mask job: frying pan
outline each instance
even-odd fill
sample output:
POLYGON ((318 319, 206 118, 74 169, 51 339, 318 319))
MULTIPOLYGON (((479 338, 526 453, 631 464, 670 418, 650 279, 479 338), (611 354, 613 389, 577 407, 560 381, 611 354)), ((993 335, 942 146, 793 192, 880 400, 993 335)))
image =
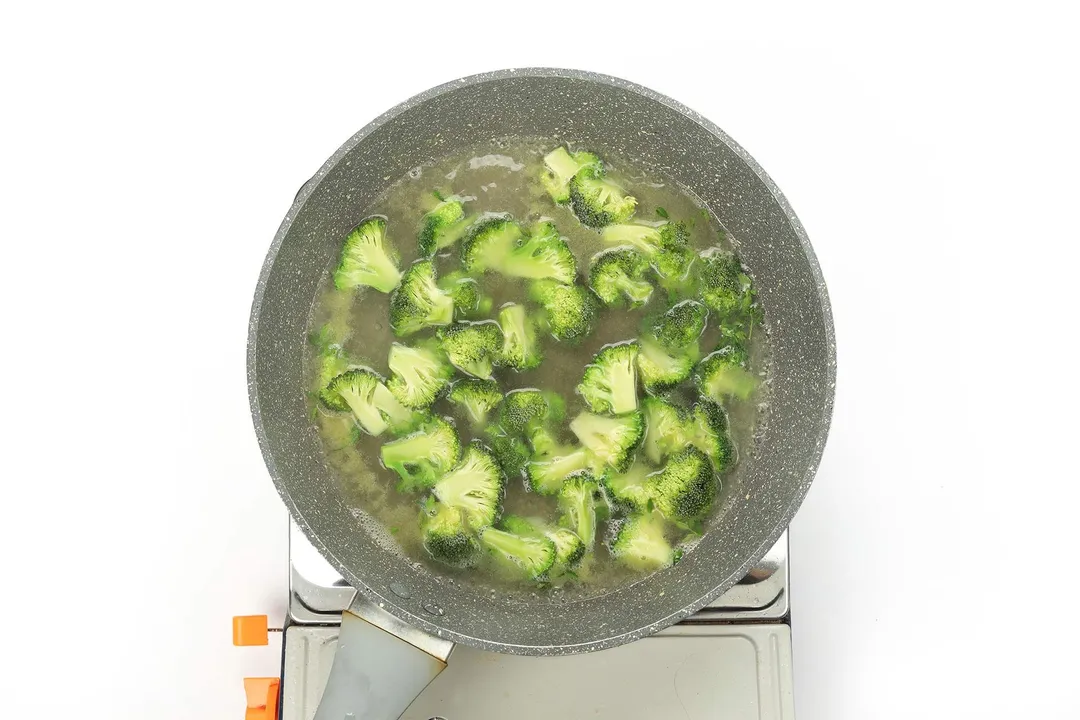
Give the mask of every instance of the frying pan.
MULTIPOLYGON (((790 522, 810 486, 826 440, 834 393, 835 349, 831 313, 822 275, 802 225, 776 186, 748 154, 710 121, 667 97, 620 79, 573 70, 524 68, 476 75, 435 87, 387 111, 350 138, 301 189, 272 242, 255 293, 248 340, 248 378, 252 415, 262 452, 277 489, 307 537, 358 592, 355 614, 437 656, 453 643, 515 654, 551 655, 600 650, 641 638, 689 616, 735 584, 767 552, 790 522), (703 539, 677 565, 598 597, 562 604, 541 593, 495 598, 481 586, 443 581, 431 570, 408 561, 362 530, 324 460, 312 422, 303 367, 309 310, 345 234, 363 218, 376 197, 409 170, 484 141, 509 136, 553 137, 621 158, 691 190, 728 229, 754 278, 771 336, 770 401, 753 452, 745 454, 726 486, 703 539)), ((355 717, 395 717, 391 704, 378 701, 355 717)), ((398 677, 376 666, 365 682, 375 688, 398 677)), ((343 629, 343 646, 372 648, 370 639, 346 643, 343 629)))

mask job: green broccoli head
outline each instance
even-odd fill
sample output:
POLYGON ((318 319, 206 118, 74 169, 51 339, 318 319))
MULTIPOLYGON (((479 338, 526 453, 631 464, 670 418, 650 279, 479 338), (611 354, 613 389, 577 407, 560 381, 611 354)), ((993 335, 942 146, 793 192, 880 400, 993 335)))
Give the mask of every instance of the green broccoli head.
POLYGON ((563 420, 565 416, 565 402, 557 393, 532 389, 519 389, 508 392, 500 408, 498 424, 505 432, 528 438, 536 428, 548 427, 563 420))
POLYGON ((519 244, 524 234, 520 226, 507 214, 486 214, 473 225, 462 244, 462 266, 467 272, 479 273, 489 269, 496 270, 504 266, 509 256, 519 244))
POLYGON ((425 509, 421 518, 421 533, 423 546, 436 561, 455 567, 467 567, 474 564, 478 555, 479 547, 464 520, 461 510, 436 502, 431 502, 425 509))
POLYGON ((422 419, 422 416, 412 411, 400 403, 384 384, 381 377, 368 368, 354 368, 335 377, 328 385, 328 391, 334 396, 339 397, 351 411, 362 428, 371 435, 378 435, 388 429, 395 434, 400 434, 414 429, 422 419))
POLYGON ((443 349, 451 363, 461 371, 478 378, 491 379, 493 359, 497 357, 502 345, 502 333, 498 325, 492 321, 483 322, 467 322, 457 323, 440 329, 438 335, 443 349))
POLYGON ((585 368, 583 380, 577 387, 577 391, 594 412, 607 412, 618 414, 634 411, 638 408, 636 365, 638 347, 636 343, 621 343, 603 348, 585 368))
POLYGON ((551 222, 541 222, 527 235, 507 216, 491 216, 477 224, 464 246, 463 264, 466 269, 473 272, 491 270, 507 276, 532 280, 551 279, 564 283, 572 283, 576 275, 576 260, 565 241, 551 222))
POLYGON ((741 309, 744 295, 749 289, 748 282, 745 286, 743 280, 746 276, 738 259, 733 253, 713 249, 700 255, 699 278, 699 291, 702 302, 721 317, 727 317, 741 309))
POLYGON ((607 465, 619 472, 623 472, 632 464, 634 453, 644 434, 645 427, 642 413, 635 412, 615 417, 608 417, 585 412, 578 415, 570 424, 570 429, 578 438, 584 447, 594 455, 598 461, 607 465))
POLYGON ((524 536, 487 526, 481 533, 480 542, 495 556, 510 563, 513 567, 519 570, 529 579, 544 580, 556 561, 556 547, 552 540, 544 536, 524 536))
POLYGON ((564 147, 558 147, 546 155, 543 160, 544 166, 541 172, 541 183, 545 189, 556 203, 561 204, 568 202, 570 198, 570 182, 579 171, 587 167, 602 168, 600 160, 596 155, 584 151, 573 153, 568 152, 564 147))
POLYGON ((397 286, 401 278, 394 249, 386 238, 386 219, 376 216, 365 219, 348 234, 344 243, 340 261, 333 277, 335 287, 340 290, 348 290, 363 286, 368 286, 385 293, 389 292, 397 286))
POLYGON ((651 225, 633 224, 613 224, 603 228, 600 235, 602 243, 613 248, 630 248, 638 252, 651 262, 653 258, 662 248, 662 238, 659 228, 651 225))
POLYGON ((596 508, 603 500, 599 484, 593 475, 587 471, 581 471, 572 474, 566 478, 557 496, 558 508, 563 513, 559 524, 575 532, 588 549, 594 545, 596 531, 596 508))
POLYGON ((607 305, 621 305, 625 297, 630 307, 635 308, 647 303, 653 293, 653 286, 643 278, 649 267, 649 262, 643 255, 630 248, 613 248, 598 253, 593 257, 589 277, 590 286, 599 298, 607 305))
POLYGON ((380 450, 380 455, 383 465, 400 476, 398 490, 404 492, 430 488, 437 480, 459 463, 461 455, 461 445, 453 426, 441 418, 433 418, 414 433, 394 441, 383 444, 380 450))
POLYGON ((661 251, 674 252, 689 247, 689 230, 684 223, 672 221, 659 225, 631 224, 615 224, 605 227, 601 232, 601 241, 610 247, 627 246, 635 249, 652 262, 661 251))
POLYGON ((525 474, 526 467, 532 456, 529 446, 519 435, 507 433, 497 426, 489 426, 486 433, 486 438, 490 445, 500 467, 508 478, 521 477, 525 474))
POLYGON ((686 430, 687 420, 679 409, 660 398, 648 397, 643 400, 642 407, 646 426, 646 430, 643 447, 647 459, 655 465, 659 465, 667 456, 685 447, 689 441, 686 430))
POLYGON ((320 351, 317 360, 318 371, 316 381, 316 396, 322 406, 330 411, 344 412, 349 410, 349 406, 341 396, 331 391, 329 385, 334 379, 349 368, 349 363, 340 345, 332 344, 323 347, 320 351))
POLYGON ((405 336, 419 331, 428 327, 448 325, 453 319, 454 307, 451 296, 439 288, 436 281, 436 274, 433 262, 428 259, 414 264, 405 272, 398 287, 390 297, 390 325, 397 336, 405 336))
POLYGON ((476 279, 464 273, 457 271, 448 274, 439 279, 438 287, 450 296, 454 304, 454 312, 455 318, 475 318, 487 316, 491 311, 493 304, 492 299, 484 293, 476 279))
POLYGON ((694 407, 686 431, 687 441, 702 452, 709 458, 717 472, 721 472, 735 462, 735 447, 728 432, 728 421, 726 412, 721 405, 706 399, 701 399, 694 407))
POLYGON ((687 447, 671 457, 661 471, 650 477, 651 493, 656 508, 669 520, 686 523, 701 519, 708 511, 718 490, 718 483, 711 464, 706 455, 695 447, 687 447))
POLYGON ((452 245, 463 235, 469 224, 465 216, 463 203, 456 199, 448 199, 441 202, 423 217, 419 234, 419 242, 420 254, 424 257, 431 257, 439 250, 452 245))
POLYGON ((559 492, 568 476, 584 470, 594 470, 601 464, 583 447, 554 449, 548 454, 535 458, 528 462, 525 469, 528 486, 532 491, 542 495, 553 495, 559 492))
POLYGON ((518 515, 509 514, 502 517, 499 524, 500 528, 505 531, 523 536, 535 536, 543 534, 542 530, 545 524, 540 518, 528 518, 518 515))
POLYGON ((579 342, 591 333, 596 311, 596 302, 593 295, 578 285, 567 285, 551 280, 542 280, 531 283, 529 290, 529 297, 543 308, 545 321, 552 336, 557 340, 575 344, 579 342))
POLYGON ((472 378, 465 378, 454 382, 448 395, 448 399, 462 410, 474 428, 483 428, 487 423, 490 412, 502 402, 503 394, 496 383, 492 380, 484 380, 472 378))
POLYGON ((652 264, 657 275, 659 285, 665 289, 670 300, 674 301, 681 298, 691 297, 697 294, 698 281, 695 267, 697 256, 690 248, 681 248, 672 250, 663 250, 654 257, 652 264))
POLYGON ((518 304, 510 304, 500 310, 497 320, 503 335, 501 350, 497 358, 498 364, 522 371, 538 367, 544 358, 537 336, 535 320, 528 315, 525 306, 518 304))
POLYGON ((534 427, 528 437, 529 443, 536 458, 546 458, 561 454, 569 454, 570 450, 560 442, 557 428, 546 426, 534 427))
POLYGON ((681 289, 687 289, 695 257, 688 244, 689 233, 685 224, 678 222, 669 222, 659 226, 632 224, 615 224, 604 228, 601 233, 601 239, 607 246, 632 248, 644 256, 656 271, 663 286, 670 292, 681 289))
POLYGON ((614 183, 603 176, 602 170, 596 167, 587 167, 580 170, 571 180, 569 186, 569 199, 571 208, 582 224, 594 228, 601 228, 610 224, 624 222, 632 216, 636 207, 636 199, 614 183))
POLYGON ((514 515, 508 515, 501 520, 500 525, 504 531, 524 537, 546 537, 554 543, 556 553, 555 564, 552 569, 552 574, 556 574, 573 567, 579 563, 586 553, 586 546, 574 531, 565 528, 549 527, 543 520, 536 518, 526 518, 514 515))
POLYGON ((677 350, 697 346, 698 341, 706 326, 708 311, 702 304, 694 300, 685 300, 678 303, 654 320, 650 328, 650 333, 661 345, 670 350, 677 350))
POLYGON ((449 384, 453 371, 443 352, 435 343, 427 342, 414 347, 393 343, 389 354, 388 365, 393 374, 388 384, 388 388, 403 405, 416 409, 422 409, 431 405, 442 390, 449 384))
POLYGON ((624 473, 606 473, 602 480, 602 485, 616 507, 640 510, 644 510, 648 508, 651 501, 650 486, 648 481, 653 469, 640 462, 636 462, 624 473))
POLYGON ((576 259, 566 242, 551 222, 541 222, 536 225, 525 240, 509 254, 502 268, 497 268, 502 274, 531 280, 550 279, 567 284, 572 283, 577 275, 576 259))
POLYGON ((758 380, 747 368, 746 352, 734 344, 727 344, 704 358, 699 364, 695 373, 695 383, 702 396, 718 402, 723 402, 731 396, 746 401, 757 387, 758 380))
POLYGON ((493 524, 499 511, 505 483, 499 464, 490 451, 475 443, 466 449, 458 465, 433 485, 433 492, 440 502, 462 511, 467 525, 475 531, 493 524))
POLYGON ((697 347, 693 345, 677 351, 669 352, 655 340, 645 336, 639 340, 639 351, 637 359, 638 373, 647 392, 652 393, 664 392, 690 377, 694 365, 698 357, 697 347))
POLYGON ((554 528, 544 533, 555 544, 556 554, 555 571, 560 572, 573 568, 579 564, 586 554, 588 549, 584 542, 574 531, 564 528, 554 528))
POLYGON ((654 513, 644 513, 628 517, 622 522, 611 544, 611 553, 621 563, 639 572, 654 571, 671 566, 678 560, 679 554, 665 536, 665 524, 663 518, 654 513))

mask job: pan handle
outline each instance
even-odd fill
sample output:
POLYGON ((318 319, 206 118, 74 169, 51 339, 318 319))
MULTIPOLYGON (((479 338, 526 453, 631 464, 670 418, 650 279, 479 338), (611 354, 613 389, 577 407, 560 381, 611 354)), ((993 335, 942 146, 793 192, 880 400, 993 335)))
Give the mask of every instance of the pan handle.
POLYGON ((395 720, 444 668, 454 643, 430 635, 410 626, 364 598, 358 592, 349 609, 343 613, 338 646, 325 689, 314 720, 395 720))

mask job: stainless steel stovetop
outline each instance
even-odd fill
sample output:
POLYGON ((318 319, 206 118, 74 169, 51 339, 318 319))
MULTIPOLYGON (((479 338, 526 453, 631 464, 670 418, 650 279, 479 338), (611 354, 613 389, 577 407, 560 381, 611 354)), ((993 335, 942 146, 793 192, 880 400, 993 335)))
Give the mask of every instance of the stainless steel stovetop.
MULTIPOLYGON (((786 533, 749 575, 708 607, 683 622, 637 642, 589 654, 558 657, 520 657, 486 652, 463 646, 455 647, 447 667, 402 714, 402 720, 541 720, 587 718, 591 720, 791 720, 794 716, 788 575, 788 541, 786 533)), ((335 654, 341 614, 355 593, 292 524, 290 530, 290 613, 285 631, 280 720, 312 720, 335 654)))

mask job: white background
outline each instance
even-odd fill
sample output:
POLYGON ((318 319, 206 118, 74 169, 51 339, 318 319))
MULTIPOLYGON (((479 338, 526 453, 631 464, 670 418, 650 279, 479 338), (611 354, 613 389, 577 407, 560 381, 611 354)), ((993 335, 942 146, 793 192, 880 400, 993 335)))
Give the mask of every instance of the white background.
POLYGON ((1077 249, 1078 139, 1076 23, 1064 3, 755 3, 616 7, 611 2, 548 6, 360 4, 105 3, 6 3, 0 13, 0 233, 2 554, 0 716, 16 718, 241 718, 243 676, 277 674, 276 650, 231 648, 230 615, 266 612, 279 621, 285 605, 286 514, 264 470, 249 418, 243 362, 250 300, 266 248, 297 189, 345 139, 381 111, 434 84, 483 70, 528 65, 574 66, 625 77, 679 99, 714 120, 755 156, 782 188, 809 230, 830 288, 840 350, 834 429, 816 482, 792 533, 797 706, 800 719, 1077 717, 1077 500, 1077 249))

